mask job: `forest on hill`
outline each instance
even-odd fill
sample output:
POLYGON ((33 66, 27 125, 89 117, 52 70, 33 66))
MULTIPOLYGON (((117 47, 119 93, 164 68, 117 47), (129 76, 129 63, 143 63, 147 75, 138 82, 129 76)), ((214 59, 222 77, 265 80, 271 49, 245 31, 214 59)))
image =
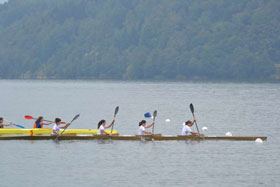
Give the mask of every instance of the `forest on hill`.
POLYGON ((70 0, 9 0, 8 3, 0 4, 0 79, 16 79, 21 78, 30 79, 102 79, 125 80, 189 80, 212 81, 265 81, 280 82, 280 0, 236 0, 232 1, 224 0, 70 0))

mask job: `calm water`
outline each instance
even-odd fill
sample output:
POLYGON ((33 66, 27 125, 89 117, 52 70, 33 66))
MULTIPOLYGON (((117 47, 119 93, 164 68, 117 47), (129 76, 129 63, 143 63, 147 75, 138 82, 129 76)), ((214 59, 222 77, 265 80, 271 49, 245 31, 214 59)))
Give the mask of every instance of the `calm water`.
POLYGON ((69 128, 96 128, 98 120, 105 118, 108 122, 112 119, 115 106, 119 105, 120 109, 115 126, 120 134, 136 134, 138 127, 138 122, 142 119, 145 112, 158 110, 158 117, 156 121, 155 132, 170 135, 180 134, 183 122, 193 118, 189 109, 190 102, 194 104, 199 127, 208 126, 207 135, 223 135, 229 131, 234 135, 259 135, 268 136, 268 141, 261 144, 253 142, 212 141, 192 142, 175 141, 171 142, 95 141, 69 141, 56 144, 52 141, 0 141, 0 171, 1 187, 22 186, 28 185, 41 187, 58 186, 62 187, 87 186, 220 186, 280 186, 280 145, 279 131, 280 123, 280 84, 235 84, 177 83, 109 82, 74 81, 9 81, 1 80, 0 104, 1 103, 0 115, 28 128, 32 128, 32 121, 24 120, 24 115, 42 116, 52 120, 56 117, 60 117, 66 121, 71 120, 75 114, 80 113, 80 118, 72 124, 69 128), (167 118, 171 119, 170 123, 164 122, 167 118))

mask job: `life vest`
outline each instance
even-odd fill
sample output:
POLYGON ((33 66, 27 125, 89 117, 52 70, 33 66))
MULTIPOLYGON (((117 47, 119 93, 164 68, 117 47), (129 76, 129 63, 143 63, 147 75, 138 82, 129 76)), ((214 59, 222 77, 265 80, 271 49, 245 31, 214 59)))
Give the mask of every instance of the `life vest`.
POLYGON ((42 128, 41 123, 41 121, 36 124, 36 122, 34 123, 33 128, 42 128))

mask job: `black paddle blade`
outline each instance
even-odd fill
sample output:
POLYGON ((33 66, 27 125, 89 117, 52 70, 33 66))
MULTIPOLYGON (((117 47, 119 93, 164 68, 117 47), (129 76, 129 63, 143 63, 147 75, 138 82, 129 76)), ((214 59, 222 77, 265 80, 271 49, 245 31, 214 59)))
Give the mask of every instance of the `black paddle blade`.
POLYGON ((157 115, 157 111, 156 109, 153 113, 153 117, 154 119, 157 115))
POLYGON ((72 119, 71 123, 75 120, 81 115, 79 114, 78 114, 72 119))
POLYGON ((194 107, 192 103, 190 105, 190 109, 193 114, 194 112, 194 107))
POLYGON ((114 116, 115 118, 119 110, 119 106, 118 105, 115 109, 114 116))

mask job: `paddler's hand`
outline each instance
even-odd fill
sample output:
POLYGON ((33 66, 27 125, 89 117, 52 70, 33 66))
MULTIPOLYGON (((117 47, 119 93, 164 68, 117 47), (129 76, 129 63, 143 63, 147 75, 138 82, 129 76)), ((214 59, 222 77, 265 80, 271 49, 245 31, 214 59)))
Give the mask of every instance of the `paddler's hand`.
POLYGON ((69 126, 71 123, 69 122, 65 125, 69 126))
POLYGON ((196 121, 196 117, 194 117, 194 121, 196 121))

